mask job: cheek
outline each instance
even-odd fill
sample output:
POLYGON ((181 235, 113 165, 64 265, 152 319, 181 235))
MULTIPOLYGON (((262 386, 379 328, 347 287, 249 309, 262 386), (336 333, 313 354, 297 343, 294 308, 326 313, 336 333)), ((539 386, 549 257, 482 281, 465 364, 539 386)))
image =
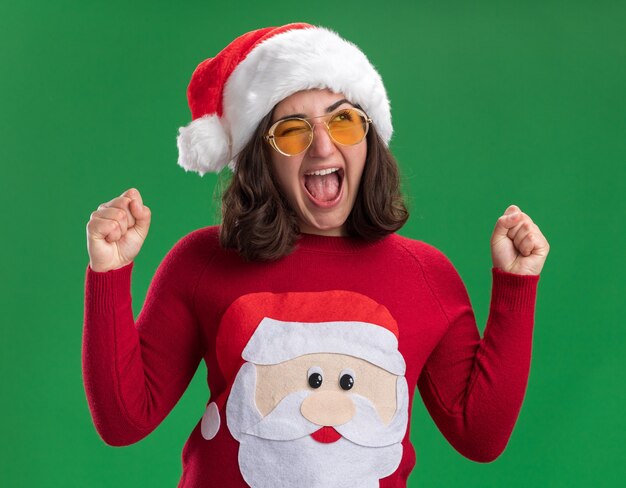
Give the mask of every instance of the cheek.
POLYGON ((349 172, 351 177, 353 181, 357 181, 361 179, 365 165, 365 162, 367 154, 367 146, 363 144, 363 147, 355 148, 354 153, 348 155, 349 161, 349 172))
POLYGON ((264 417, 268 414, 289 394, 297 391, 301 391, 308 388, 306 370, 294 364, 294 359, 277 365, 255 365, 257 374, 255 397, 256 406, 264 417))
POLYGON ((274 158, 272 162, 273 178, 275 183, 283 194, 288 197, 294 195, 299 184, 297 165, 290 161, 283 161, 278 158, 274 158))

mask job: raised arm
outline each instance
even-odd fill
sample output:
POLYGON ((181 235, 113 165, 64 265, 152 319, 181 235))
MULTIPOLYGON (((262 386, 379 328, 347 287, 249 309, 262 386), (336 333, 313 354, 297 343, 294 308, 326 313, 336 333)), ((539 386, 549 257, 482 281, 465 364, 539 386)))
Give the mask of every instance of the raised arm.
POLYGON ((197 230, 182 239, 169 251, 159 266, 150 284, 142 311, 135 322, 133 316, 131 288, 132 261, 121 267, 99 272, 94 271, 91 264, 86 269, 82 360, 84 384, 89 406, 96 429, 106 443, 118 446, 134 443, 146 436, 158 425, 174 406, 186 388, 194 373, 203 354, 203 350, 193 304, 193 293, 202 270, 199 264, 199 234, 197 230))
POLYGON ((535 223, 515 205, 511 205, 497 221, 491 240, 492 260, 492 291, 489 315, 482 340, 477 328, 475 318, 465 286, 452 264, 442 253, 431 247, 426 250, 422 258, 424 271, 448 321, 448 329, 426 363, 418 382, 418 387, 428 410, 442 433, 461 454, 475 461, 488 462, 498 457, 506 446, 518 416, 526 389, 530 367, 536 293, 539 275, 549 251, 549 244, 535 223))

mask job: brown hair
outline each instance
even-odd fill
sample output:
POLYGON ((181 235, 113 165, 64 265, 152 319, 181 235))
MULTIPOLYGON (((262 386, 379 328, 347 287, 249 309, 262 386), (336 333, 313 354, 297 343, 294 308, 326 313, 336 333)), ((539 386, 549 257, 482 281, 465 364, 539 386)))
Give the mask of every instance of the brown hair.
MULTIPOLYGON (((222 247, 236 249, 243 258, 249 261, 264 261, 280 259, 292 252, 300 231, 295 213, 275 182, 270 163, 270 148, 263 138, 270 126, 272 116, 272 111, 261 120, 249 142, 236 158, 236 168, 222 198, 222 222, 219 236, 222 247)), ((347 234, 371 241, 379 239, 401 228, 409 217, 400 189, 399 172, 397 162, 376 131, 374 124, 370 124, 367 136, 367 156, 359 188, 353 208, 346 221, 347 234)))

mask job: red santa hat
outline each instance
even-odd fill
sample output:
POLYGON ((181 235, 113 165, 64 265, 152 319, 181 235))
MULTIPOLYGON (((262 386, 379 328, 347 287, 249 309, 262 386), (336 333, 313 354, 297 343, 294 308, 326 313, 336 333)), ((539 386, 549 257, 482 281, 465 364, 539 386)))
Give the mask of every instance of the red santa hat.
POLYGON ((327 88, 336 93, 343 93, 352 103, 359 104, 372 119, 383 141, 388 144, 393 132, 388 98, 381 77, 360 49, 331 30, 304 23, 294 23, 279 27, 269 27, 249 32, 237 38, 214 57, 201 62, 193 73, 187 92, 193 122, 179 129, 177 140, 179 153, 178 164, 187 171, 196 171, 202 176, 208 172, 218 172, 227 165, 234 170, 236 157, 248 142, 262 118, 270 112, 276 104, 293 93, 306 89, 327 88))
MULTIPOLYGON (((277 364, 310 353, 332 353, 350 355, 363 359, 398 376, 404 376, 406 367, 404 359, 398 349, 398 325, 386 307, 359 293, 341 290, 318 292, 294 292, 277 294, 266 292, 245 295, 234 301, 223 315, 216 340, 216 352, 218 364, 228 387, 232 385, 239 370, 245 362, 263 365, 277 364)), ((219 429, 220 421, 219 411, 224 407, 229 392, 228 388, 208 405, 201 424, 202 435, 207 439, 213 438, 219 429)))

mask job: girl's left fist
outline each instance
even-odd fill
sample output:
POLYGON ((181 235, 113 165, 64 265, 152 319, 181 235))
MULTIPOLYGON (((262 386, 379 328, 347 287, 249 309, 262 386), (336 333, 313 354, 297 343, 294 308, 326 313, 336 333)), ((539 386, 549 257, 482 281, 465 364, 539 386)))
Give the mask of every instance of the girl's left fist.
POLYGON ((528 215, 524 213, 516 205, 511 205, 497 221, 491 239, 491 251, 493 266, 510 273, 525 275, 539 275, 549 252, 549 244, 539 228, 528 215))

